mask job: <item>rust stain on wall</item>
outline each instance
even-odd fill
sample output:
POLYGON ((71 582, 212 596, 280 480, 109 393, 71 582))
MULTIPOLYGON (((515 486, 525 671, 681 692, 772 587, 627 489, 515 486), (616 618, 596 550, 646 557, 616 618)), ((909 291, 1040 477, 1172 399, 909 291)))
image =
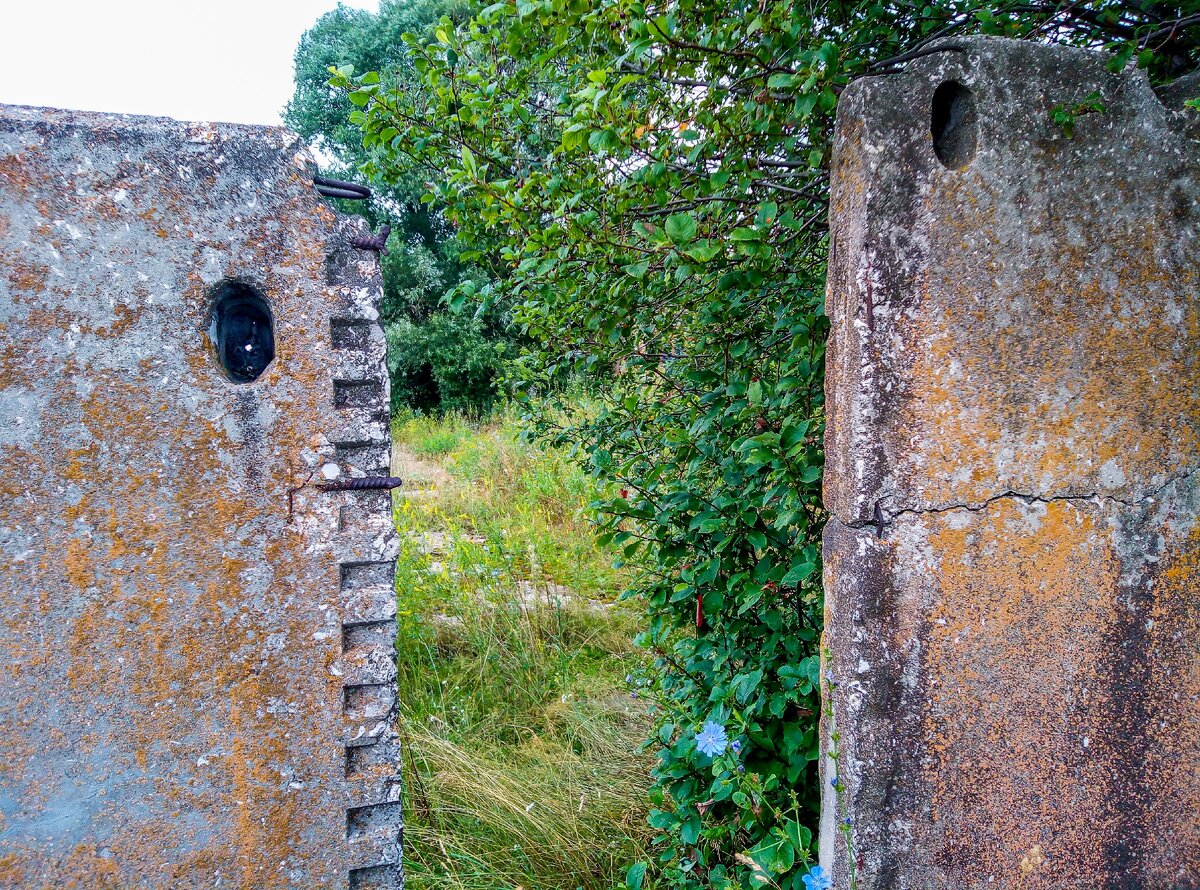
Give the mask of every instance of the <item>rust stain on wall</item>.
POLYGON ((832 323, 827 375, 826 641, 835 712, 822 734, 839 733, 841 796, 826 784, 821 858, 846 888, 852 863, 834 821, 850 817, 860 888, 1200 888, 1200 479, 1200 117, 1155 94, 1138 71, 1114 74, 1092 53, 991 39, 952 42, 897 75, 859 80, 841 97, 830 216, 835 247, 827 303, 832 323), (1071 140, 1054 125, 1049 109, 1096 91, 1109 110, 1082 119, 1071 140), (933 108, 948 83, 962 103, 946 115, 959 131, 939 130, 933 108))

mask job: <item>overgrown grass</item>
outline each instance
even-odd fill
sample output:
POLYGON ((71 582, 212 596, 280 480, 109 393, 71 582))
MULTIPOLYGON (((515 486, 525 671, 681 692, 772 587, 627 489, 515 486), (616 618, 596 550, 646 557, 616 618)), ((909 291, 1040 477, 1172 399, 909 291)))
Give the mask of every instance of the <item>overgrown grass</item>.
POLYGON ((623 883, 624 868, 642 856, 649 832, 645 824, 648 761, 637 749, 648 724, 643 702, 630 697, 626 680, 640 658, 631 646, 635 619, 614 601, 623 583, 608 553, 598 548, 582 510, 591 494, 589 479, 561 455, 520 443, 516 419, 504 414, 491 422, 474 425, 459 417, 402 419, 394 427, 397 446, 440 467, 437 493, 398 501, 396 517, 404 542, 398 570, 401 725, 407 752, 406 870, 410 888, 449 890, 607 890, 623 883))

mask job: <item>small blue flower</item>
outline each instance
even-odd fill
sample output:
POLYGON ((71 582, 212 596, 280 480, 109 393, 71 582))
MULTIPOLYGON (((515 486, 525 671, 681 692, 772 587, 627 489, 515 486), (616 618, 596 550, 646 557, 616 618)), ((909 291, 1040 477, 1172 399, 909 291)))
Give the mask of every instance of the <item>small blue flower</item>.
POLYGON ((836 775, 830 777, 830 786, 836 789, 839 783, 838 777, 836 775))
POLYGON ((810 870, 802 879, 806 890, 831 890, 833 885, 831 875, 818 864, 813 866, 810 870))
POLYGON ((742 745, 741 740, 735 739, 730 743, 730 747, 732 751, 736 754, 740 752, 742 745))
POLYGON ((701 730, 696 736, 695 740, 697 749, 703 754, 712 757, 721 755, 726 749, 728 742, 726 732, 723 726, 712 721, 704 722, 701 730))
POLYGON ((633 677, 632 679, 632 675, 628 674, 627 674, 625 678, 625 682, 628 684, 632 683, 633 677))
POLYGON ((737 766, 737 772, 739 773, 743 773, 745 772, 745 768, 744 764, 739 763, 737 766))
POLYGON ((846 826, 852 826, 852 818, 848 816, 844 818, 843 823, 846 826))

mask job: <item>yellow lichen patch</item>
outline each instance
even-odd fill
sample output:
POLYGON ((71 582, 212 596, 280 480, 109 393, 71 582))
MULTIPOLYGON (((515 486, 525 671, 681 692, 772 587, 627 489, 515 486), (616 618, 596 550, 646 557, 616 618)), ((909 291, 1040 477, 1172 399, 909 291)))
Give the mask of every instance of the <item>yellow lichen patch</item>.
POLYGON ((36 190, 37 168, 38 162, 44 159, 35 147, 25 147, 25 153, 0 156, 0 188, 20 199, 28 196, 36 190))
POLYGON ((90 563, 91 546, 89 542, 83 539, 76 538, 68 541, 64 563, 68 583, 78 589, 83 590, 95 584, 95 576, 90 563))
POLYGON ((979 200, 977 183, 928 198, 930 213, 938 215, 937 260, 924 275, 920 308, 906 323, 905 393, 891 446, 900 472, 919 495, 933 503, 979 503, 1007 488, 1042 494, 1093 491, 1142 494, 1152 486, 1135 486, 1136 479, 1163 479, 1186 469, 1200 445, 1200 357, 1191 345, 1200 341, 1200 305, 1193 297, 1200 284, 1200 255, 1164 263, 1161 244, 1174 238, 1169 226, 1154 217, 1130 220, 1121 235, 1103 229, 1094 242, 1066 243, 1051 229, 1044 236, 1053 248, 1053 262, 1014 266, 1011 247, 991 220, 992 205, 979 200), (1094 266, 1097 253, 1107 256, 1102 270, 1094 266), (987 268, 987 287, 980 286, 980 268, 987 268))
POLYGON ((19 887, 25 885, 25 871, 17 854, 13 853, 0 855, 0 886, 11 887, 19 887))
POLYGON ((41 293, 45 288, 46 281, 50 271, 48 266, 39 263, 29 262, 13 262, 7 265, 6 276, 9 287, 16 291, 27 293, 41 293))
POLYGON ((1079 768, 1080 755, 1104 735, 1103 678, 1108 667, 1106 636, 1118 616, 1113 594, 1119 567, 1098 533, 1094 513, 1065 502, 1026 506, 1006 498, 976 516, 961 511, 925 520, 934 598, 926 626, 927 640, 923 661, 929 688, 924 724, 930 754, 923 781, 928 785, 932 820, 945 826, 942 840, 928 839, 933 860, 953 848, 956 874, 969 886, 995 875, 996 886, 1059 888, 1089 873, 1101 873, 1104 831, 1120 829, 1101 795, 1104 765, 1079 768), (1021 861, 1037 845, 1046 861, 1022 883, 1021 861))

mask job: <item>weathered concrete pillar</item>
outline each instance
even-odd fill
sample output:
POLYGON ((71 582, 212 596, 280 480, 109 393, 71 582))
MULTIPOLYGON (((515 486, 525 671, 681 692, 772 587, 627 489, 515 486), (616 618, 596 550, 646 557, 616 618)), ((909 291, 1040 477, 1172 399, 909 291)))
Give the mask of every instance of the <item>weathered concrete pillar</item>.
POLYGON ((312 191, 313 161, 294 136, 281 130, 4 107, 0 112, 0 681, 0 887, 368 888, 401 886, 398 751, 391 723, 395 705, 395 539, 388 492, 319 491, 315 482, 388 473, 388 389, 377 309, 380 287, 376 258, 349 245, 362 223, 340 218, 312 191))
POLYGON ((831 517, 825 535, 826 640, 834 717, 826 720, 822 860, 846 889, 854 859, 861 890, 1200 888, 1200 213, 1200 116, 1182 106, 1186 88, 1155 95, 1140 72, 1111 73, 1097 54, 999 40, 973 39, 945 45, 896 74, 856 81, 840 99, 833 181, 826 501, 831 517), (1094 93, 1106 110, 1079 116, 1069 139, 1051 110, 1089 104, 1094 93), (852 856, 838 827, 849 819, 852 856))

